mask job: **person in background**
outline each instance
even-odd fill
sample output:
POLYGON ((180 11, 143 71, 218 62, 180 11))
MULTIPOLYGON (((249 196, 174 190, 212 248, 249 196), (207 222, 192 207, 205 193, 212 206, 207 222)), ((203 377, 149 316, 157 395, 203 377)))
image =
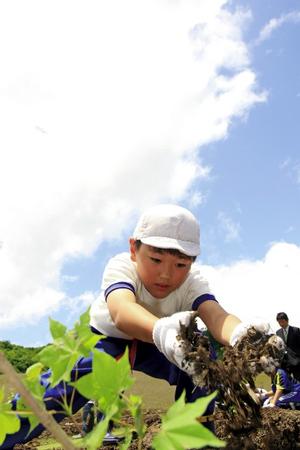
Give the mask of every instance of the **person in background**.
POLYGON ((84 405, 82 413, 82 434, 83 436, 90 432, 93 428, 95 423, 95 402, 91 400, 84 405))
POLYGON ((280 327, 276 332, 277 335, 282 338, 286 345, 288 353, 289 360, 291 364, 289 370, 296 379, 300 381, 300 329, 297 327, 289 325, 289 318, 285 312, 279 312, 276 317, 276 319, 280 327))
MULTIPOLYGON (((104 419, 104 415, 100 412, 95 401, 89 400, 84 406, 82 412, 82 433, 76 437, 83 437, 87 434, 92 431, 95 425, 95 418, 97 423, 104 419)), ((113 422, 110 420, 108 429, 106 434, 104 437, 102 444, 105 445, 117 445, 124 438, 117 437, 112 434, 111 431, 113 427, 113 422)))
POLYGON ((276 406, 284 408, 298 409, 300 404, 300 383, 295 380, 291 378, 285 370, 281 368, 275 368, 271 375, 271 391, 262 391, 259 396, 263 403, 263 407, 274 407, 276 406))
POLYGON ((84 406, 82 410, 82 432, 79 434, 72 437, 75 438, 79 438, 83 437, 88 433, 94 428, 95 420, 95 402, 91 400, 89 400, 84 406))

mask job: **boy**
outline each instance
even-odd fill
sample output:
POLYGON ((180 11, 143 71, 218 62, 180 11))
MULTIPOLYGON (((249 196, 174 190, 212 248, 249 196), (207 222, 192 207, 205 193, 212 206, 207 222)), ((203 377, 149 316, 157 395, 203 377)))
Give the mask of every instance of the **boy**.
MULTIPOLYGON (((118 339, 124 339, 132 345, 132 340, 137 340, 137 347, 150 349, 155 361, 158 356, 168 367, 170 362, 181 368, 182 357, 178 341, 176 337, 179 331, 179 322, 189 324, 191 311, 198 311, 199 315, 216 340, 223 344, 228 344, 233 331, 240 322, 238 318, 228 313, 220 306, 211 292, 207 281, 202 277, 199 267, 192 264, 200 252, 200 236, 199 225, 195 217, 187 209, 174 205, 161 205, 151 208, 142 215, 129 242, 131 252, 118 255, 110 260, 104 272, 101 295, 91 307, 91 324, 93 331, 109 336, 114 344, 119 344, 118 339)), ((150 360, 146 361, 147 370, 153 372, 153 376, 159 377, 155 367, 151 370, 150 360)))
POLYGON ((291 378, 285 370, 281 368, 275 368, 271 375, 271 390, 265 393, 262 399, 263 401, 263 407, 272 407, 276 406, 284 408, 299 409, 300 401, 300 383, 295 380, 291 378))
MULTIPOLYGON (((130 246, 129 252, 118 255, 110 260, 104 271, 101 294, 91 308, 91 326, 94 333, 106 335, 106 339, 100 339, 95 347, 115 357, 120 356, 129 346, 129 355, 132 369, 142 371, 151 376, 167 380, 171 384, 177 386, 175 396, 176 400, 185 389, 187 402, 191 402, 205 394, 204 390, 194 386, 191 379, 182 366, 184 356, 181 344, 177 337, 181 323, 187 325, 193 311, 197 311, 200 317, 216 340, 223 344, 234 344, 240 335, 246 330, 246 326, 235 316, 226 312, 219 304, 212 293, 206 280, 202 276, 198 265, 192 265, 200 251, 200 235, 199 224, 191 212, 177 205, 158 205, 145 212, 141 217, 129 242, 130 246)), ((47 409, 56 410, 63 391, 67 396, 72 396, 74 413, 88 401, 76 391, 75 396, 71 387, 60 384, 46 390, 45 401, 47 409)), ((0 449, 7 449, 18 443, 28 441, 39 434, 44 428, 40 425, 28 435, 30 427, 27 419, 21 419, 22 424, 20 431, 7 437, 0 449)), ((73 377, 80 377, 92 371, 92 358, 81 358, 78 362, 73 377)), ((59 412, 54 418, 61 420, 64 416, 59 412)), ((41 381, 47 384, 47 374, 41 381)))

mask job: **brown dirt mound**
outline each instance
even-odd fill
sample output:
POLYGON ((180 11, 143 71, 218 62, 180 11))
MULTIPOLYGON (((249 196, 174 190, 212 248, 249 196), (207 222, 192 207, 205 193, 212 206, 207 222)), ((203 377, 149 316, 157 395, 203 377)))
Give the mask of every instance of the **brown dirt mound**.
MULTIPOLYGON (((251 430, 247 429, 233 433, 228 426, 228 422, 222 411, 217 410, 215 419, 216 435, 221 439, 227 442, 226 449, 233 450, 292 450, 300 447, 300 411, 285 410, 278 408, 266 408, 261 411, 262 419, 260 425, 251 430)), ((152 410, 151 409, 144 412, 144 418, 147 429, 142 445, 142 450, 150 450, 153 437, 158 431, 160 426, 162 411, 152 410)), ((62 421, 62 426, 68 435, 72 435, 77 433, 81 426, 81 414, 76 414, 71 422, 69 418, 62 421)), ((49 433, 45 432, 39 438, 33 440, 27 444, 15 446, 15 450, 32 450, 41 445, 41 439, 50 439, 49 433)), ((101 446, 98 450, 116 450, 116 446, 101 446)), ((133 441, 128 450, 137 450, 138 446, 137 441, 133 441)), ((128 416, 124 421, 132 422, 128 416)))

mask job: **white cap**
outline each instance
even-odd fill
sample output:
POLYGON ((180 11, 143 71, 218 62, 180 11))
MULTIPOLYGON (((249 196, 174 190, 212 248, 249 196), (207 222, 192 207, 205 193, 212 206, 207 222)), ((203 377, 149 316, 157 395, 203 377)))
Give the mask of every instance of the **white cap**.
POLYGON ((155 247, 165 249, 176 249, 188 256, 196 256, 200 254, 200 226, 194 215, 188 210, 180 206, 168 204, 163 204, 152 207, 143 213, 138 222, 133 234, 133 238, 140 241, 145 244, 155 247))

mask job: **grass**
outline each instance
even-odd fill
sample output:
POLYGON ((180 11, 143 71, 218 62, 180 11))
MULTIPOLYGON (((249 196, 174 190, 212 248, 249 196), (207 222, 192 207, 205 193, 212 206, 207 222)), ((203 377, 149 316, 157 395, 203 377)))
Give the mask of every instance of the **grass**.
POLYGON ((134 387, 131 388, 130 393, 141 396, 143 400, 143 407, 146 409, 168 409, 174 400, 175 390, 175 386, 170 386, 166 381, 154 378, 144 374, 145 373, 133 371, 133 375, 135 379, 134 387))
MULTIPOLYGON (((134 371, 133 374, 135 381, 134 386, 131 388, 130 393, 141 396, 143 400, 143 405, 145 409, 168 409, 174 401, 175 386, 170 386, 166 381, 153 378, 144 374, 141 372, 134 371)), ((264 374, 260 374, 255 381, 257 386, 269 390, 271 386, 270 378, 264 374)), ((0 375, 0 386, 6 386, 6 392, 8 395, 9 389, 3 375, 0 375)))
MULTIPOLYGON (((146 409, 150 408, 157 409, 168 409, 174 401, 175 386, 171 386, 165 381, 153 378, 144 374, 140 372, 134 372, 135 383, 133 387, 130 392, 141 396, 143 400, 143 407, 146 409)), ((270 377, 262 373, 256 377, 255 382, 256 386, 270 391, 271 385, 270 377)))
POLYGON ((271 388, 271 381, 270 377, 262 373, 263 374, 258 375, 255 380, 256 387, 258 387, 268 390, 272 389, 271 388))

